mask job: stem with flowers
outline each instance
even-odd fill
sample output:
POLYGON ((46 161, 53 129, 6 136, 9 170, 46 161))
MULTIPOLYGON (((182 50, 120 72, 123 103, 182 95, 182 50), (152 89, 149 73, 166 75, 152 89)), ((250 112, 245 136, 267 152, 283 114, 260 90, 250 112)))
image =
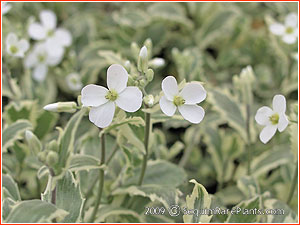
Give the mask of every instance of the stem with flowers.
MULTIPOLYGON (((102 169, 100 169, 99 174, 99 185, 98 190, 97 197, 94 209, 93 210, 91 218, 89 222, 94 222, 96 216, 100 203, 102 195, 104 184, 104 170, 102 169)), ((101 137, 101 153, 100 166, 104 164, 105 162, 105 134, 102 134, 101 137)))

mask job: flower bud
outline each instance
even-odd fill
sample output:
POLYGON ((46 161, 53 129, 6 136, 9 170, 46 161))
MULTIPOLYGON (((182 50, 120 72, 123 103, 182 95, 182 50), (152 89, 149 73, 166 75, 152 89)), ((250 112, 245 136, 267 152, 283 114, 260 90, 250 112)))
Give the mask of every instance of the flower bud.
POLYGON ((136 42, 132 42, 134 43, 131 43, 131 50, 132 54, 135 58, 137 61, 139 53, 140 50, 136 42))
POLYGON ((39 152, 37 155, 37 157, 39 161, 44 163, 46 160, 47 155, 47 151, 41 151, 43 152, 39 152))
POLYGON ((78 94, 77 101, 78 106, 82 107, 82 100, 81 102, 82 97, 83 96, 79 95, 78 94))
POLYGON ((149 66, 154 68, 158 68, 164 66, 165 64, 165 60, 162 58, 156 58, 152 59, 149 63, 149 66))
POLYGON ((145 80, 139 80, 139 86, 142 88, 144 88, 146 84, 145 80))
POLYGON ((52 151, 50 151, 47 156, 46 159, 46 161, 47 165, 52 166, 53 166, 58 163, 59 157, 58 159, 58 154, 56 152, 52 151))
POLYGON ((59 147, 57 141, 58 140, 53 140, 49 142, 46 148, 50 150, 58 152, 59 147))
POLYGON ((151 82, 153 79, 154 75, 154 71, 152 69, 148 69, 146 73, 146 78, 148 82, 151 82))
POLYGON ((144 43, 144 46, 147 48, 148 52, 148 59, 150 59, 152 55, 152 49, 153 45, 152 44, 152 40, 149 38, 147 38, 144 43))
POLYGON ((153 95, 148 95, 143 98, 144 102, 147 106, 152 107, 154 103, 154 99, 153 95))
POLYGON ((124 66, 128 73, 130 73, 131 65, 130 61, 128 59, 126 62, 125 60, 124 66))
POLYGON ((148 68, 148 55, 147 48, 144 46, 143 46, 140 51, 138 61, 138 69, 141 73, 142 72, 146 73, 148 68))
POLYGON ((42 145, 39 140, 31 131, 27 130, 25 132, 25 138, 28 144, 30 149, 34 155, 37 155, 42 149, 42 145))
POLYGON ((48 111, 55 112, 64 112, 73 113, 77 110, 76 109, 77 106, 75 102, 59 102, 55 103, 49 104, 45 106, 44 107, 43 109, 48 111))
POLYGON ((130 75, 128 75, 128 84, 129 86, 133 86, 134 84, 134 80, 132 76, 130 75))

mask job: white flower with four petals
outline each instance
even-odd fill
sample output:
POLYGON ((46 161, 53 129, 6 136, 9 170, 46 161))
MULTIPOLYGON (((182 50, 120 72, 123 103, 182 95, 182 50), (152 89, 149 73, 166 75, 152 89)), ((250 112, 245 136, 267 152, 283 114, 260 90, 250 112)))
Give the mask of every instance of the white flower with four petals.
POLYGON ((277 22, 272 24, 271 24, 269 28, 272 33, 276 35, 281 36, 283 41, 288 44, 292 44, 296 42, 297 41, 298 33, 298 17, 296 13, 291 13, 286 16, 284 24, 278 23, 277 22))
POLYGON ((23 39, 19 40, 18 39, 17 35, 13 33, 9 33, 6 38, 6 49, 8 54, 12 56, 17 57, 23 58, 25 53, 29 48, 29 44, 27 40, 23 39))
POLYGON ((49 54, 53 55, 54 56, 59 56, 59 57, 64 54, 64 47, 67 47, 71 45, 72 41, 72 37, 69 31, 63 28, 56 28, 57 24, 57 19, 55 13, 49 10, 44 10, 40 12, 40 17, 41 23, 33 22, 35 23, 30 24, 28 31, 30 37, 35 40, 41 41, 45 41, 49 54))
POLYGON ((258 109, 256 114, 255 117, 256 122, 260 125, 266 126, 262 129, 262 130, 259 137, 261 141, 265 144, 273 137, 276 132, 277 129, 281 132, 287 128, 289 122, 286 115, 285 116, 286 106, 286 100, 284 96, 282 95, 275 95, 273 98, 273 111, 270 107, 264 106, 258 109))
POLYGON ((161 98, 159 103, 162 111, 168 116, 173 116, 177 108, 184 119, 185 119, 192 123, 197 124, 201 122, 205 114, 203 107, 196 105, 203 101, 206 97, 206 91, 200 83, 190 83, 186 84, 184 88, 179 92, 177 83, 176 79, 172 76, 167 76, 162 82, 162 89, 164 94, 161 98))
POLYGON ((61 60, 62 56, 56 56, 50 55, 45 44, 46 43, 39 43, 34 46, 33 50, 29 53, 25 59, 24 63, 26 68, 34 68, 33 75, 33 77, 35 80, 40 82, 44 80, 47 74, 48 70, 48 66, 54 66, 58 64, 61 60))
POLYGON ((128 112, 135 112, 141 107, 142 103, 142 93, 137 87, 131 86, 127 87, 128 74, 124 67, 118 64, 113 64, 108 68, 107 73, 107 83, 108 89, 104 87, 92 84, 90 84, 84 87, 81 92, 82 97, 81 100, 84 107, 90 106, 91 108, 89 115, 89 120, 93 123, 98 127, 103 128, 109 126, 113 119, 115 111, 115 105, 128 112))

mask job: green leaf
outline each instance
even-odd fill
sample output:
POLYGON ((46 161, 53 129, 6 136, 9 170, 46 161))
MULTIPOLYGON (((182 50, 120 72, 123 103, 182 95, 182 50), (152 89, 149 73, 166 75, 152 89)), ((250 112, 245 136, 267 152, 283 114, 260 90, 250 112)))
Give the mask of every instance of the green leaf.
POLYGON ((60 139, 59 146, 59 163, 63 168, 67 163, 69 155, 73 153, 74 147, 75 135, 80 122, 87 110, 87 108, 82 108, 81 110, 72 116, 65 128, 60 139))
MULTIPOLYGON (((195 184, 192 194, 187 196, 186 199, 186 203, 187 209, 196 209, 200 211, 204 209, 209 209, 211 204, 211 198, 203 185, 199 184, 196 180, 192 179, 190 182, 195 184)), ((183 215, 183 219, 184 223, 209 223, 212 217, 212 215, 195 215, 197 214, 190 215, 186 214, 188 215, 183 215)))
POLYGON ((274 209, 274 212, 276 212, 276 216, 275 214, 273 215, 271 214, 267 215, 267 223, 278 223, 276 224, 283 223, 298 223, 298 217, 297 215, 289 206, 282 202, 276 199, 266 199, 268 200, 264 200, 264 207, 269 210, 270 209, 274 209))
POLYGON ((260 194, 260 188, 255 178, 247 176, 244 176, 237 181, 237 185, 238 187, 241 191, 245 195, 247 199, 249 199, 256 196, 260 194))
POLYGON ((129 125, 125 124, 120 127, 120 135, 122 135, 128 142, 129 143, 136 147, 141 153, 145 154, 146 152, 145 147, 143 142, 138 138, 130 127, 129 125))
POLYGON ((100 166, 100 160, 95 157, 89 155, 85 155, 77 154, 76 155, 72 155, 71 158, 70 164, 68 169, 71 171, 77 171, 94 169, 98 169, 106 167, 104 165, 100 166))
POLYGON ((18 203, 14 206, 13 207, 6 221, 4 222, 9 223, 48 223, 53 222, 54 219, 58 222, 62 220, 68 213, 62 209, 58 209, 55 205, 39 200, 29 200, 27 201, 23 201, 19 203, 18 203))
POLYGON ((180 191, 177 189, 171 186, 167 185, 147 184, 143 184, 142 186, 130 186, 126 188, 118 188, 112 192, 113 195, 117 195, 128 194, 131 196, 141 196, 149 198, 152 202, 153 202, 157 201, 161 203, 166 207, 168 207, 172 205, 178 204, 178 195, 180 195, 180 191))
POLYGON ((252 175, 256 177, 271 170, 287 163, 291 162, 293 159, 292 153, 289 151, 287 151, 288 147, 286 146, 276 146, 273 150, 269 150, 254 158, 251 163, 251 167, 252 175))
MULTIPOLYGON (((147 168, 143 182, 143 185, 150 184, 165 185, 175 187, 177 187, 185 182, 186 182, 187 176, 184 170, 176 165, 166 161, 161 160, 151 161, 149 159, 148 163, 147 168)), ((124 185, 129 184, 136 184, 138 180, 141 168, 135 168, 133 172, 134 176, 129 178, 124 185)))
POLYGON ((34 130, 34 132, 37 136, 40 140, 41 139, 46 136, 51 129, 52 129, 56 122, 58 117, 58 114, 47 111, 43 111, 39 116, 37 119, 37 124, 34 130))
POLYGON ((193 23, 186 17, 185 12, 185 11, 181 5, 177 3, 170 4, 166 3, 154 3, 148 8, 148 12, 152 17, 156 19, 160 19, 178 23, 180 23, 191 29, 193 28, 193 23))
POLYGON ((4 199, 8 197, 15 201, 21 201, 21 199, 17 183, 14 181, 12 177, 8 174, 3 174, 2 177, 2 182, 3 196, 4 199), (3 190, 5 189, 6 191, 3 190))
POLYGON ((25 120, 19 120, 6 127, 3 132, 2 137, 3 142, 2 143, 3 152, 6 152, 8 147, 12 146, 16 140, 22 139, 23 138, 22 135, 26 129, 31 129, 32 127, 31 123, 29 121, 25 120))
POLYGON ((2 202, 2 217, 4 220, 4 222, 11 211, 13 206, 17 203, 10 198, 5 198, 2 202))
POLYGON ((117 207, 109 205, 101 205, 97 213, 95 222, 98 223, 108 222, 106 221, 107 219, 110 223, 112 221, 108 219, 112 219, 114 223, 120 222, 121 223, 126 222, 122 220, 122 216, 126 215, 127 216, 132 216, 136 221, 137 222, 144 222, 142 218, 138 213, 133 210, 120 207, 117 207))
POLYGON ((138 28, 146 26, 150 21, 150 19, 148 15, 143 11, 136 9, 137 8, 133 9, 125 8, 117 13, 113 13, 113 19, 119 24, 124 26, 128 26, 134 28, 138 28))
POLYGON ((67 171, 64 177, 57 182, 56 189, 56 206, 61 209, 63 209, 69 213, 61 222, 68 223, 74 223, 78 222, 81 217, 82 209, 84 201, 84 199, 82 196, 79 185, 74 178, 72 173, 69 171, 67 171))
POLYGON ((257 196, 253 198, 252 199, 243 201, 241 202, 231 210, 229 215, 226 221, 226 223, 255 223, 259 222, 258 219, 260 215, 258 214, 260 213, 253 213, 253 210, 258 209, 256 210, 261 210, 260 201, 261 203, 261 197, 257 196))
POLYGON ((244 117, 243 110, 242 110, 239 102, 231 95, 230 95, 228 91, 223 91, 219 90, 216 88, 212 89, 209 89, 210 95, 208 95, 208 99, 211 103, 212 104, 214 109, 219 112, 224 119, 228 122, 230 126, 237 130, 241 136, 245 141, 247 143, 248 140, 246 132, 246 123, 244 117))
MULTIPOLYGON (((106 61, 108 65, 113 64, 119 64, 124 65, 125 61, 126 60, 122 59, 121 55, 118 53, 112 52, 114 51, 104 50, 100 50, 98 53, 99 56, 103 57, 106 61)), ((99 61, 98 59, 97 61, 99 61)))

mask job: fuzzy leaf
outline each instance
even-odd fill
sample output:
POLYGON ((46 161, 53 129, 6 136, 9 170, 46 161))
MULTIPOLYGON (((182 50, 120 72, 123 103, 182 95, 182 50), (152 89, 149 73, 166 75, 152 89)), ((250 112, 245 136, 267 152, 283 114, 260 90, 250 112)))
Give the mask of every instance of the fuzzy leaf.
POLYGON ((70 163, 69 168, 70 171, 77 171, 95 169, 104 168, 104 165, 100 166, 100 160, 95 157, 89 155, 85 155, 77 154, 75 155, 73 155, 72 154, 70 163))
POLYGON ((12 146, 16 140, 22 139, 23 137, 21 136, 26 129, 31 129, 32 127, 31 123, 29 121, 25 120, 18 120, 4 129, 2 137, 3 143, 2 141, 2 146, 3 150, 2 151, 6 152, 8 147, 12 146))
POLYGON ((278 211, 277 215, 267 215, 267 223, 298 223, 297 215, 289 206, 282 202, 276 199, 266 199, 268 200, 264 200, 264 206, 266 209, 270 209, 281 210, 279 211, 278 211))
POLYGON ((8 174, 4 174, 3 176, 2 174, 2 189, 3 189, 7 190, 2 193, 4 194, 3 197, 4 199, 8 197, 15 201, 21 201, 21 199, 17 183, 14 181, 12 177, 8 174))
MULTIPOLYGON (((187 196, 186 199, 186 203, 187 209, 196 209, 200 211, 204 209, 209 209, 211 204, 211 198, 203 185, 199 184, 196 180, 193 179, 189 181, 195 184, 192 194, 187 196)), ((192 214, 194 215, 183 215, 183 219, 184 223, 209 223, 211 219, 212 215, 198 215, 192 214)))
POLYGON ((40 200, 29 200, 27 201, 23 201, 19 203, 18 203, 14 206, 13 207, 6 221, 4 222, 11 223, 48 223, 53 222, 54 219, 59 222, 60 221, 68 214, 65 210, 59 209, 54 205, 40 200))

